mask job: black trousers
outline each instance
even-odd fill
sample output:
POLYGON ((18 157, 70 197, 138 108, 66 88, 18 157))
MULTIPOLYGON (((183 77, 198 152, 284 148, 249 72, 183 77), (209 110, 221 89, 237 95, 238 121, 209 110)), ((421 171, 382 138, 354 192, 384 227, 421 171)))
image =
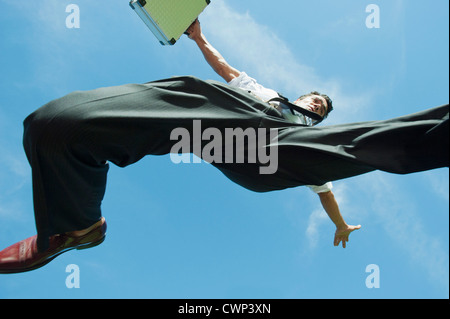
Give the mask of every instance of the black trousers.
MULTIPOLYGON (((249 161, 229 163, 225 160, 211 162, 231 180, 252 191, 264 192, 305 185, 320 185, 326 182, 342 179, 376 170, 405 174, 448 166, 449 150, 448 104, 440 107, 390 120, 317 127, 308 127, 286 121, 278 111, 243 91, 215 81, 202 81, 193 77, 179 77, 142 84, 131 84, 88 91, 76 91, 46 104, 27 117, 24 122, 24 146, 32 171, 34 209, 40 250, 46 250, 48 243, 48 237, 54 234, 87 228, 101 218, 101 204, 105 191, 109 162, 124 167, 138 161, 146 155, 161 155, 170 153, 177 140, 169 138, 174 129, 183 128, 193 136, 194 120, 200 120, 202 129, 213 128, 225 134, 227 128, 257 129, 265 128, 267 132, 266 148, 277 152, 278 167, 273 174, 261 174, 262 163, 249 161), (277 144, 270 140, 270 129, 277 131, 277 144)), ((209 141, 203 140, 201 146, 205 146, 209 141)))

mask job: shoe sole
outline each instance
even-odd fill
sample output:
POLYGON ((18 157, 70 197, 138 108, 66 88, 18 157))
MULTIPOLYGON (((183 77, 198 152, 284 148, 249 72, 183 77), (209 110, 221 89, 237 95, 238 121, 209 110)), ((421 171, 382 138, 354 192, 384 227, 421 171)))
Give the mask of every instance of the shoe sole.
POLYGON ((77 250, 81 250, 91 248, 100 245, 105 240, 106 236, 105 234, 101 239, 95 242, 85 244, 74 247, 70 247, 63 250, 48 258, 44 261, 41 263, 34 265, 31 267, 22 269, 0 270, 0 274, 4 274, 21 273, 30 271, 35 270, 44 266, 51 262, 54 259, 62 254, 75 249, 77 250))

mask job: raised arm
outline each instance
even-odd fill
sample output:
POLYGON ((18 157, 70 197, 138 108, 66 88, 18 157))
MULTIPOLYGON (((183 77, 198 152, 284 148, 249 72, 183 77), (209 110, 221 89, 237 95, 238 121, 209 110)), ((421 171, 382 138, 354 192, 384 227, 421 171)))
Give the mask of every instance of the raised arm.
POLYGON ((189 38, 193 40, 197 45, 200 49, 204 57, 208 63, 218 75, 222 77, 226 82, 230 82, 233 79, 239 76, 240 72, 236 69, 230 66, 219 52, 208 42, 206 38, 201 31, 200 23, 197 19, 188 29, 189 38))

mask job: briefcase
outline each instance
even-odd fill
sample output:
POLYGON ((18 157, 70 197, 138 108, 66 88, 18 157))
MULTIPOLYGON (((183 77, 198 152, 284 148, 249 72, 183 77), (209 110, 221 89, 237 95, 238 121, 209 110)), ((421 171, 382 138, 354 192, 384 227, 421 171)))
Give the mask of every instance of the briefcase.
POLYGON ((189 27, 206 7, 210 2, 210 0, 131 0, 130 3, 131 8, 135 11, 142 20, 153 33, 162 45, 174 45, 181 36, 189 27))

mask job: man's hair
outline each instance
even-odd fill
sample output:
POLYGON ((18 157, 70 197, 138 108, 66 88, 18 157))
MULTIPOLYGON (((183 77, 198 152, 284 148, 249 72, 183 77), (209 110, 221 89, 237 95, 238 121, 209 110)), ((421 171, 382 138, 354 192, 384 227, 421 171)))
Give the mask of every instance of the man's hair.
POLYGON ((300 100, 305 98, 309 96, 316 95, 323 97, 326 100, 327 104, 327 109, 324 116, 325 119, 332 110, 333 110, 332 101, 329 96, 320 93, 316 91, 311 91, 313 92, 300 96, 298 99, 300 100))

